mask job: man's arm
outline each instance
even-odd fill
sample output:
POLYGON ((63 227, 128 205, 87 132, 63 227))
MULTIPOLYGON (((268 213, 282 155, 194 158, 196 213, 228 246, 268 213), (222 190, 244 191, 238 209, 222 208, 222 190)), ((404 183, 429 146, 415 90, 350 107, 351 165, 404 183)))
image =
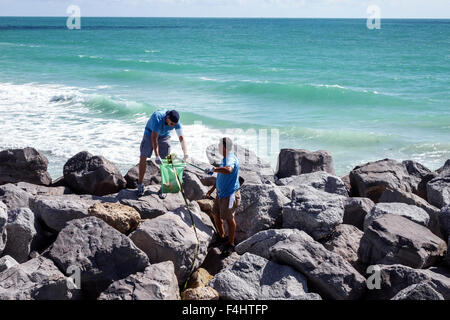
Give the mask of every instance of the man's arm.
POLYGON ((187 148, 185 140, 183 135, 179 135, 179 140, 181 145, 181 149, 182 148, 185 160, 186 160, 188 154, 187 152, 187 148))
POLYGON ((225 166, 223 167, 219 167, 214 169, 214 173, 215 172, 223 174, 228 174, 232 173, 233 169, 233 168, 229 166, 225 166))

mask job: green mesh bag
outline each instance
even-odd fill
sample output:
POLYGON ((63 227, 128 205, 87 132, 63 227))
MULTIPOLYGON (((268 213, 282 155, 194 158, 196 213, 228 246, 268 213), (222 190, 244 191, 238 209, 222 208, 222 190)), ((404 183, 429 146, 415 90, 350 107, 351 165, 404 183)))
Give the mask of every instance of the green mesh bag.
POLYGON ((179 193, 180 189, 174 170, 175 170, 182 185, 182 180, 184 168, 186 167, 186 163, 178 159, 169 160, 167 159, 162 159, 160 167, 161 175, 161 189, 162 193, 179 193))

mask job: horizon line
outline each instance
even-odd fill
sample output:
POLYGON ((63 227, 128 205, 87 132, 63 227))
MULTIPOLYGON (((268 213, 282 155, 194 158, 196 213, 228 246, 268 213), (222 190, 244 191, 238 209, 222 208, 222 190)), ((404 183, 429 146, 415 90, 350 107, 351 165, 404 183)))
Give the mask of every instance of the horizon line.
MULTIPOLYGON (((194 19, 259 19, 349 19, 362 19, 366 21, 367 17, 275 17, 277 16, 271 17, 263 16, 259 17, 245 16, 204 16, 88 16, 90 15, 83 16, 82 14, 81 18, 171 18, 194 19)), ((443 18, 429 17, 382 17, 381 20, 385 19, 406 20, 450 20, 450 17, 443 18)), ((67 18, 67 15, 58 16, 54 15, 47 16, 41 15, 43 16, 25 15, 26 16, 18 15, 0 15, 0 18, 16 17, 29 18, 67 18)))

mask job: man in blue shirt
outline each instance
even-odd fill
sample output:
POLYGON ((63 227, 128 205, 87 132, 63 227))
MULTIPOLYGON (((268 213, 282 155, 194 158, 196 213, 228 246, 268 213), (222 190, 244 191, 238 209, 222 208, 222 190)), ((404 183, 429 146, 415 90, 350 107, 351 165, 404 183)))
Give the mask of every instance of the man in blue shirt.
POLYGON ((208 191, 207 196, 210 197, 213 191, 217 188, 217 196, 215 200, 213 210, 215 223, 222 241, 226 241, 223 224, 223 220, 226 220, 228 227, 228 240, 227 249, 228 253, 234 251, 236 224, 234 217, 235 209, 240 203, 239 165, 238 157, 232 152, 232 142, 230 138, 222 138, 218 146, 223 158, 222 163, 220 167, 209 170, 209 173, 218 172, 217 177, 216 184, 208 191))
MULTIPOLYGON (((171 131, 175 129, 180 141, 184 156, 184 160, 188 159, 186 143, 183 134, 182 126, 179 121, 180 117, 178 112, 175 110, 158 110, 153 113, 146 125, 144 135, 140 145, 140 158, 139 167, 138 190, 138 196, 143 195, 144 191, 143 181, 146 168, 146 162, 147 158, 151 158, 153 151, 155 152, 155 161, 157 164, 161 164, 161 158, 165 158, 171 152, 170 137, 171 131)), ((165 198, 165 194, 159 193, 160 198, 165 198)))

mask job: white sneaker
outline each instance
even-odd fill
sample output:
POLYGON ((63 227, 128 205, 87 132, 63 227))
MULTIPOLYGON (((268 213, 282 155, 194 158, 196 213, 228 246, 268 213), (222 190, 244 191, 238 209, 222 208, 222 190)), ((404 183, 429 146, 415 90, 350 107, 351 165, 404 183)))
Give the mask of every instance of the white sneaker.
POLYGON ((162 193, 161 189, 158 193, 159 198, 161 199, 165 199, 167 196, 167 194, 166 193, 162 193))

